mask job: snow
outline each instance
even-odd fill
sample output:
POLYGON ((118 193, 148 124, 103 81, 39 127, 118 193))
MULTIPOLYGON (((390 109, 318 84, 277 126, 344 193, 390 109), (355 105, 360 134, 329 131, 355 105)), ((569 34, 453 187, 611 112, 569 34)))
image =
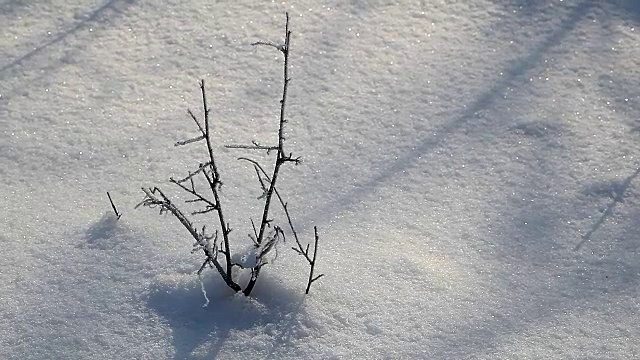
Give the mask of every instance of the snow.
POLYGON ((191 2, 132 0, 27 2, 0 0, 0 277, 0 359, 382 359, 632 359, 640 356, 638 219, 640 215, 639 166, 640 5, 634 0, 570 0, 369 1, 191 2), (248 45, 257 40, 281 42, 285 10, 292 15, 291 77, 288 102, 287 148, 304 159, 302 166, 285 166, 280 181, 302 241, 313 241, 313 225, 318 226, 320 241, 316 272, 325 274, 305 297, 306 262, 285 244, 279 244, 277 260, 265 266, 251 299, 230 292, 212 269, 201 276, 209 303, 207 307, 196 272, 202 263, 201 255, 190 252, 193 241, 176 220, 148 209, 132 209, 143 197, 141 186, 159 186, 177 201, 187 199, 166 181, 193 170, 204 154, 196 144, 175 148, 172 144, 198 135, 185 109, 200 113, 198 80, 205 78, 214 119, 228 212, 238 250, 246 247, 260 192, 252 167, 235 160, 243 150, 222 148, 223 144, 272 143, 277 122, 281 84, 281 56, 272 49, 248 45), (105 193, 109 191, 123 217, 115 220, 105 193))

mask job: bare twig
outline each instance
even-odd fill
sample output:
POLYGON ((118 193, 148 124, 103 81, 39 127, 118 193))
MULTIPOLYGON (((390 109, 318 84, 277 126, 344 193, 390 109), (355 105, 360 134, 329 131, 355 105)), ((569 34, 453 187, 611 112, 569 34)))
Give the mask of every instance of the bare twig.
POLYGON ((193 113, 189 108, 187 111, 190 116, 194 121, 196 124, 202 135, 206 135, 206 133, 202 126, 193 113))
POLYGON ((225 251, 226 273, 229 274, 229 279, 231 282, 231 274, 232 268, 229 236, 230 230, 224 216, 218 191, 221 184, 220 177, 215 160, 213 150, 209 117, 210 109, 208 108, 206 94, 205 82, 203 78, 200 83, 202 97, 204 116, 204 129, 199 128, 205 137, 209 158, 209 162, 211 170, 211 176, 205 171, 203 172, 208 183, 214 199, 213 203, 215 204, 218 216, 219 223, 222 230, 223 242, 223 247, 225 251))
POLYGON ((201 80, 200 85, 204 118, 204 127, 190 109, 187 113, 195 122, 201 135, 187 140, 177 142, 176 145, 185 145, 200 141, 205 140, 209 159, 205 164, 201 164, 195 172, 190 172, 188 176, 180 180, 170 179, 171 182, 195 197, 187 202, 201 202, 205 204, 205 208, 191 214, 204 214, 216 211, 222 235, 222 243, 219 250, 216 237, 215 251, 209 250, 205 247, 207 239, 203 229, 200 234, 186 217, 158 188, 144 189, 146 196, 140 205, 150 207, 160 206, 160 213, 170 212, 175 216, 199 243, 201 243, 207 257, 206 263, 216 268, 225 281, 227 285, 235 291, 240 291, 241 287, 232 280, 232 266, 229 235, 231 231, 229 225, 225 220, 220 200, 219 189, 222 184, 213 153, 212 134, 210 127, 209 108, 207 102, 205 82, 201 80), (207 198, 196 190, 193 180, 197 174, 202 174, 209 185, 214 200, 207 198), (225 269, 217 258, 218 253, 222 253, 224 257, 225 269), (190 187, 184 185, 185 181, 189 181, 190 187))
MULTIPOLYGON (((160 215, 168 212, 175 216, 189 232, 196 242, 201 247, 207 258, 206 263, 215 267, 228 286, 235 291, 240 291, 241 287, 233 281, 231 272, 224 269, 219 262, 217 258, 217 251, 212 249, 217 249, 217 245, 208 243, 207 239, 211 239, 204 234, 204 226, 202 232, 198 232, 191 222, 169 199, 158 187, 153 188, 144 188, 142 189, 146 196, 136 207, 142 206, 151 208, 160 207, 160 215)), ((201 266, 199 272, 203 271, 201 266)))
POLYGON ((192 180, 193 177, 201 172, 202 172, 208 168, 211 164, 209 163, 205 163, 207 164, 201 164, 198 169, 194 172, 189 172, 189 175, 186 177, 177 181, 172 178, 170 180, 173 182, 182 183, 187 181, 188 180, 192 180))
MULTIPOLYGON (((252 45, 261 45, 273 47, 282 52, 284 56, 283 73, 283 86, 282 97, 280 101, 280 112, 278 136, 278 144, 277 155, 268 190, 265 197, 265 201, 260 228, 256 241, 259 247, 262 243, 265 236, 265 231, 270 222, 269 217, 269 213, 272 199, 281 166, 288 161, 284 151, 284 128, 286 121, 285 115, 288 86, 290 79, 288 75, 289 67, 289 56, 291 32, 289 29, 289 14, 286 13, 285 37, 284 44, 278 45, 272 42, 257 41, 252 45)), ((245 295, 249 295, 254 287, 260 272, 262 266, 257 266, 252 269, 252 274, 248 284, 243 291, 245 295)))
MULTIPOLYGON (((278 50, 284 53, 286 53, 288 49, 288 44, 277 44, 273 42, 265 41, 258 41, 251 44, 253 46, 268 46, 273 47, 278 50)), ((288 12, 287 14, 287 23, 288 21, 288 12)))
POLYGON ((180 181, 177 181, 170 177, 170 182, 174 183, 185 191, 192 195, 196 198, 185 202, 201 202, 205 203, 205 210, 195 212, 194 214, 198 213, 200 214, 215 210, 218 210, 219 206, 217 204, 206 198, 196 191, 192 183, 192 188, 185 187, 180 181))
MULTIPOLYGON (((312 283, 324 276, 324 274, 321 274, 315 277, 313 277, 315 267, 316 263, 318 247, 318 242, 319 238, 318 235, 317 228, 318 227, 314 226, 314 247, 313 258, 311 262, 310 260, 310 271, 308 279, 308 284, 304 294, 308 294, 312 283)), ((306 257, 308 260, 308 255, 306 257)), ((308 252, 308 247, 307 250, 308 252)))
POLYGON ((122 214, 118 212, 114 203, 108 191, 107 194, 107 195, 113 210, 118 220, 119 220, 122 215, 122 214))
POLYGON ((319 238, 316 225, 314 228, 314 248, 312 256, 309 253, 309 243, 303 251, 301 243, 296 239, 296 243, 298 247, 292 247, 292 249, 305 258, 310 265, 310 269, 307 286, 305 291, 305 295, 309 293, 312 283, 324 276, 324 273, 314 277, 314 272, 317 259, 318 244, 319 238))
POLYGON ((264 150, 269 151, 276 150, 279 148, 275 146, 265 146, 245 145, 235 144, 233 145, 225 145, 226 148, 242 149, 257 150, 264 150))
POLYGON ((271 151, 275 150, 279 150, 278 146, 264 146, 260 144, 255 141, 252 141, 252 145, 245 145, 239 144, 225 145, 226 148, 242 149, 257 150, 266 150, 268 155, 271 151))
MULTIPOLYGON (((292 247, 293 250, 304 257, 310 266, 310 270, 307 287, 305 293, 308 294, 312 283, 321 278, 324 274, 314 277, 313 276, 315 268, 318 244, 319 239, 316 226, 314 226, 314 248, 313 255, 310 256, 309 251, 309 243, 304 250, 302 244, 300 241, 294 226, 288 209, 288 205, 275 187, 274 191, 282 207, 288 222, 289 227, 294 237, 297 247, 292 247)), ((238 160, 244 160, 253 164, 260 177, 260 172, 266 178, 267 182, 271 181, 268 175, 262 166, 252 159, 242 157, 238 160)), ((283 240, 285 242, 284 234, 282 232, 283 240)))
POLYGON ((175 143, 175 146, 181 146, 196 142, 200 141, 205 139, 205 136, 202 135, 200 136, 182 141, 179 141, 175 143))
POLYGON ((254 244, 255 245, 257 246, 256 240, 258 235, 257 232, 255 224, 253 220, 254 219, 250 219, 251 225, 252 223, 253 235, 250 234, 250 238, 253 240, 254 244))

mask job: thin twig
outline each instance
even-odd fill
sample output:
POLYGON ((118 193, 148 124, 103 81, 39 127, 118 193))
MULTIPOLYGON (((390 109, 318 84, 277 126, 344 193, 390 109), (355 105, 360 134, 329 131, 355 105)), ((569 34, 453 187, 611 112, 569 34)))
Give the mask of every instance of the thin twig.
MULTIPOLYGON (((314 237, 315 235, 313 257, 310 262, 310 270, 308 279, 308 283, 305 291, 305 295, 309 293, 312 283, 324 276, 324 274, 321 274, 315 277, 313 277, 316 261, 318 246, 318 241, 319 239, 316 225, 314 227, 314 237)), ((308 247, 305 256, 309 260, 308 253, 308 247)))
POLYGON ((196 124, 202 135, 206 135, 205 131, 202 126, 193 113, 190 109, 187 109, 188 113, 192 119, 193 119, 196 124))
POLYGON ((177 146, 181 146, 196 142, 200 141, 205 139, 205 136, 202 135, 200 136, 182 141, 178 141, 173 145, 177 146))
POLYGON ((184 178, 179 180, 174 180, 173 178, 169 179, 173 182, 182 183, 188 180, 190 180, 196 175, 205 170, 206 170, 206 168, 210 166, 210 163, 205 163, 207 164, 201 164, 198 169, 194 172, 189 172, 189 174, 188 176, 184 178))
POLYGON ((214 203, 216 204, 219 223, 222 230, 223 242, 225 252, 226 272, 229 277, 229 281, 231 281, 231 277, 232 265, 230 252, 229 229, 225 220, 218 191, 220 184, 220 177, 215 160, 211 138, 211 131, 209 117, 210 109, 208 108, 206 94, 205 82, 202 78, 200 85, 202 97, 204 116, 204 127, 204 131, 209 157, 212 176, 209 176, 206 171, 204 173, 214 197, 214 203))
MULTIPOLYGON (((277 188, 273 189, 282 207, 288 222, 291 231, 294 236, 297 248, 292 246, 293 250, 304 257, 310 266, 310 270, 307 287, 305 293, 308 294, 312 283, 324 276, 324 274, 319 275, 314 278, 313 275, 315 267, 319 237, 317 233, 317 227, 314 225, 314 233, 315 237, 314 242, 314 251, 312 256, 309 255, 309 245, 308 243, 304 249, 299 239, 291 218, 288 208, 288 204, 284 200, 277 188)), ((260 171, 267 181, 271 181, 268 175, 262 166, 252 159, 242 157, 238 160, 244 160, 253 164, 256 171, 260 171)), ((283 234, 283 240, 284 238, 284 232, 283 234)))
MULTIPOLYGON (((287 51, 287 45, 285 44, 277 44, 273 42, 265 41, 257 41, 253 43, 250 44, 253 46, 268 46, 273 47, 278 50, 284 53, 287 51)), ((288 12, 287 14, 287 21, 288 19, 288 12)))
POLYGON ((214 245, 210 250, 206 243, 207 237, 204 233, 204 227, 202 233, 199 233, 188 218, 179 210, 159 188, 144 188, 142 189, 146 196, 136 207, 143 206, 151 208, 160 207, 160 213, 169 212, 177 218, 201 247, 207 258, 207 262, 214 267, 215 267, 228 286, 236 292, 242 290, 240 286, 232 280, 231 272, 225 270, 218 261, 216 252, 218 248, 214 245), (215 252, 212 248, 216 248, 215 252))
POLYGON ((107 194, 107 195, 110 202, 113 210, 118 220, 119 220, 122 215, 122 214, 118 212, 114 203, 108 191, 107 194))
POLYGON ((254 237, 252 239, 255 245, 257 245, 256 240, 258 235, 257 232, 255 224, 253 220, 254 219, 250 219, 251 225, 252 223, 253 235, 254 237))
POLYGON ((177 181, 172 178, 170 178, 170 182, 174 183, 185 191, 192 195, 196 197, 197 198, 190 200, 185 201, 188 202, 203 202, 206 204, 207 208, 208 209, 218 210, 218 205, 215 203, 206 198, 199 193, 193 188, 189 188, 185 186, 179 181, 177 181))
MULTIPOLYGON (((283 86, 282 97, 280 101, 280 112, 278 136, 278 143, 277 156, 266 196, 260 228, 256 241, 259 247, 264 239, 266 229, 270 222, 269 218, 269 214, 272 198, 275 188, 280 168, 284 163, 288 161, 284 151, 284 128, 286 121, 285 115, 288 86, 290 79, 288 75, 289 65, 289 56, 291 31, 289 29, 289 15, 287 11, 286 15, 285 34, 284 45, 276 45, 276 43, 259 41, 254 43, 254 45, 264 45, 273 47, 284 53, 283 76, 283 86)), ((261 266, 257 266, 252 269, 251 277, 243 292, 247 297, 254 287, 260 272, 261 266)))
POLYGON ((269 146, 251 145, 247 145, 233 144, 231 145, 225 145, 225 148, 241 149, 256 150, 265 150, 268 152, 274 150, 278 150, 278 146, 269 146))

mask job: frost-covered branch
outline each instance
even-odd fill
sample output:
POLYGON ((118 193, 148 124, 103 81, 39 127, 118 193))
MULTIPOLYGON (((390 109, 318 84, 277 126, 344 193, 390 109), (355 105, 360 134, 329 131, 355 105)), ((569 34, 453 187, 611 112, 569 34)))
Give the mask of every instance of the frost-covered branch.
MULTIPOLYGON (((229 287, 237 291, 241 290, 240 286, 233 282, 230 272, 225 271, 218 261, 217 256, 218 252, 217 245, 217 234, 212 237, 206 235, 206 229, 203 225, 201 232, 197 230, 189 219, 184 215, 182 211, 173 204, 170 200, 159 188, 141 188, 145 194, 145 198, 136 207, 160 208, 160 215, 167 213, 171 213, 185 227, 196 242, 194 246, 196 250, 202 250, 207 257, 203 266, 208 264, 216 268, 229 287)), ((202 266, 199 272, 203 270, 202 266)))
MULTIPOLYGON (((275 187, 274 191, 282 207, 288 222, 289 227, 294 237, 296 243, 296 247, 291 247, 294 251, 303 256, 310 265, 310 269, 307 286, 305 293, 308 294, 310 290, 311 284, 323 276, 325 274, 321 274, 315 277, 313 276, 317 257, 318 244, 319 238, 316 225, 314 228, 314 249, 312 254, 309 253, 309 244, 307 244, 305 249, 300 241, 296 231, 290 214, 288 208, 288 203, 286 203, 281 195, 275 187)), ((253 165, 263 189, 265 189, 264 181, 271 183, 271 180, 262 166, 257 162, 248 158, 241 157, 239 160, 249 161, 253 165)), ((282 234, 283 243, 285 240, 284 231, 282 234)), ((254 226, 254 233, 255 231, 255 224, 254 226)))
POLYGON ((287 163, 300 164, 301 158, 285 151, 285 141, 286 107, 289 81, 289 59, 291 32, 289 28, 289 16, 287 12, 284 38, 284 42, 257 41, 251 45, 273 47, 284 55, 283 70, 283 84, 277 135, 278 139, 277 145, 273 144, 266 146, 254 141, 247 145, 228 145, 227 148, 264 151, 269 155, 276 153, 271 172, 267 173, 257 161, 247 158, 239 158, 251 163, 254 168, 262 194, 257 198, 264 201, 259 222, 251 219, 252 232, 248 235, 253 243, 250 251, 238 257, 238 253, 232 255, 230 234, 232 230, 224 215, 220 191, 222 183, 214 151, 210 118, 211 110, 208 105, 206 89, 204 80, 200 81, 203 117, 200 119, 189 109, 188 116, 195 122, 198 133, 183 140, 175 142, 175 146, 189 146, 197 143, 206 145, 206 160, 182 178, 170 178, 170 182, 191 196, 184 202, 200 206, 197 210, 191 212, 190 216, 214 214, 216 227, 215 231, 208 231, 204 225, 200 230, 192 222, 159 188, 143 188, 145 197, 138 206, 160 209, 160 214, 170 213, 183 225, 195 240, 193 251, 203 251, 206 257, 197 272, 199 276, 207 267, 215 268, 230 288, 249 296, 254 288, 263 266, 277 258, 277 245, 286 238, 284 231, 270 216, 275 194, 283 209, 297 245, 294 250, 305 257, 310 266, 310 272, 306 292, 308 294, 311 284, 324 275, 314 276, 318 243, 318 233, 314 226, 315 240, 313 254, 309 250, 309 245, 304 249, 298 238, 287 206, 276 187, 282 165, 287 163), (242 287, 234 279, 234 274, 245 270, 251 271, 251 276, 246 286, 242 287), (208 187, 208 191, 196 186, 196 182, 205 182, 208 187))
MULTIPOLYGON (((291 33, 289 29, 289 15, 287 12, 286 17, 284 44, 278 44, 268 41, 258 41, 251 44, 255 46, 261 45, 272 47, 283 53, 284 57, 283 68, 283 84, 282 97, 280 101, 280 112, 278 134, 278 142, 277 149, 270 150, 277 150, 277 155, 268 188, 264 194, 265 202, 263 208, 263 212, 257 237, 255 240, 257 246, 261 246, 265 238, 266 230, 270 225, 269 213, 271 207, 271 203, 281 166, 285 163, 292 160, 291 153, 288 157, 284 151, 284 129, 286 121, 286 103, 289 83, 290 79, 288 74, 289 70, 289 57, 291 33)), ((243 292, 246 296, 250 294, 260 273, 261 266, 259 265, 253 268, 250 280, 243 292)), ((255 144, 250 148, 256 148, 255 144)))

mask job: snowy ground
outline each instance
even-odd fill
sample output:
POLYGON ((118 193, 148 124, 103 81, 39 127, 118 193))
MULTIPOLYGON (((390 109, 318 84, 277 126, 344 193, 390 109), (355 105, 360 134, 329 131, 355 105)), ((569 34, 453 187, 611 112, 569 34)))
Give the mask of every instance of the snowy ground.
MULTIPOLYGON (((638 232, 640 221, 640 3, 634 0, 429 0, 398 2, 378 0, 267 2, 248 1, 54 0, 40 1, 0 0, 0 359, 382 359, 630 359, 640 357, 640 242, 638 232), (168 176, 182 176, 201 159, 197 147, 173 148, 174 142, 195 134, 185 109, 199 107, 197 80, 206 79, 221 144, 272 140, 281 86, 280 59, 272 50, 251 48, 249 42, 281 39, 285 11, 292 12, 292 78, 289 102, 289 149, 305 158, 303 166, 284 168, 282 183, 303 238, 311 240, 314 224, 321 232, 319 271, 326 273, 305 298, 305 263, 284 245, 277 262, 266 268, 252 299, 232 295, 211 271, 203 278, 211 304, 206 308, 196 275, 201 256, 189 253, 191 241, 176 221, 133 206, 142 199, 141 186, 160 185, 169 192, 168 176), (105 192, 110 191, 124 216, 114 223, 105 192)), ((230 220, 239 237, 247 233, 259 192, 247 165, 234 161, 239 151, 220 149, 230 220)))

